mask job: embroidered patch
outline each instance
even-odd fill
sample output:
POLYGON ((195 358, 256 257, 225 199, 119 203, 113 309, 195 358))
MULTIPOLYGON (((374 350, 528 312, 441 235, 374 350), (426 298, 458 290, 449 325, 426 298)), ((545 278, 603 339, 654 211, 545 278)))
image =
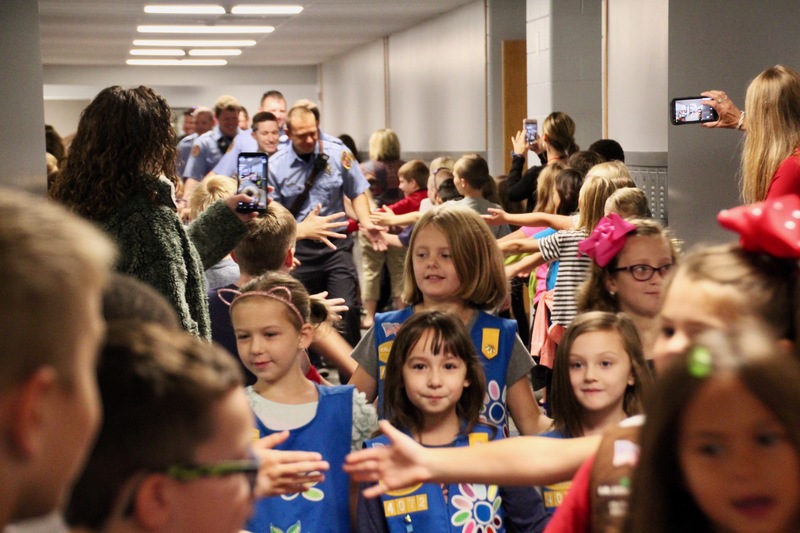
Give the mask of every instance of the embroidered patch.
POLYGON ((378 346, 379 363, 385 365, 388 361, 389 355, 394 341, 387 341, 378 346))
POLYGON ((351 154, 348 150, 343 150, 345 151, 342 151, 341 161, 342 165, 345 169, 350 170, 353 162, 353 158, 351 154))
POLYGON ((383 329, 384 334, 386 337, 390 337, 396 334, 399 330, 402 324, 400 323, 382 323, 381 325, 383 329))
POLYGON ((628 465, 635 466, 638 460, 640 449, 637 444, 629 440, 616 440, 614 443, 613 467, 628 465))
POLYGON ((197 157, 199 155, 200 151, 200 147, 198 144, 194 144, 192 148, 191 154, 193 157, 197 157))
POLYGON ((469 445, 471 446, 476 444, 487 443, 488 441, 488 434, 479 432, 477 433, 471 433, 468 435, 469 445))
POLYGON ((383 502, 385 515, 387 518, 399 515, 424 511, 428 511, 428 501, 426 493, 421 495, 411 496, 390 500, 383 502))
POLYGON ((488 359, 492 359, 498 354, 499 338, 499 334, 500 332, 498 328, 484 328, 482 334, 481 350, 483 355, 488 359))

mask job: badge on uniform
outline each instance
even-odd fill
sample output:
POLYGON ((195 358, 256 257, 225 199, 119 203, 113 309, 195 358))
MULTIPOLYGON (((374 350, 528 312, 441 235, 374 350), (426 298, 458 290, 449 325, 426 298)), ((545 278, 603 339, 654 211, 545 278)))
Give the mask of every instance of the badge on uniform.
POLYGON ((353 160, 351 153, 347 149, 342 151, 341 161, 342 165, 345 169, 350 170, 352 166, 353 160))
POLYGON ((496 328, 484 328, 482 332, 481 352, 488 360, 493 358, 499 353, 499 338, 500 330, 496 328))
POLYGON ((196 157, 199 155, 200 151, 200 147, 198 144, 194 144, 191 151, 191 155, 194 157, 196 157))

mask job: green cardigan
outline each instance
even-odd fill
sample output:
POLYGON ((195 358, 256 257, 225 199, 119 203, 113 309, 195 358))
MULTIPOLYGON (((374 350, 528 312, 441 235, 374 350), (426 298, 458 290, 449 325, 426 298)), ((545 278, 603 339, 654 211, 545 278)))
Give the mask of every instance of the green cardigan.
POLYGON ((144 194, 133 195, 126 204, 101 224, 119 246, 120 256, 116 270, 131 275, 152 286, 165 296, 177 311, 183 328, 194 335, 211 340, 211 331, 207 296, 203 272, 226 256, 247 233, 246 225, 220 200, 213 204, 187 229, 181 223, 171 196, 171 187, 163 180, 155 184, 157 191, 156 205, 144 194))

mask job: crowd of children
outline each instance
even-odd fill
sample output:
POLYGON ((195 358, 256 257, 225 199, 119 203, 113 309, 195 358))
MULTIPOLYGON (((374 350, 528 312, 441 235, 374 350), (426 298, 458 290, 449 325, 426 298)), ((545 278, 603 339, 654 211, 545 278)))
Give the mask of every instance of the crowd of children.
MULTIPOLYGON (((130 172, 111 158, 92 129, 109 109, 129 105, 167 134, 164 100, 147 88, 127 90, 108 88, 91 104, 51 195, 78 215, 48 201, 33 215, 29 197, 4 190, 0 197, 0 267, 9 277, 0 308, 0 417, 5 437, 0 445, 0 527, 55 511, 72 532, 403 532, 723 531, 779 533, 800 530, 800 368, 795 346, 800 320, 800 197, 787 196, 722 212, 719 223, 740 235, 739 244, 704 246, 683 255, 677 239, 652 214, 613 140, 580 152, 574 138, 576 125, 566 113, 551 113, 535 140, 516 134, 510 174, 495 181, 480 154, 402 162, 395 132, 381 129, 370 143, 370 217, 370 238, 361 238, 365 310, 361 340, 353 347, 335 329, 344 301, 311 294, 293 275, 295 239, 313 232, 318 240, 341 223, 339 213, 318 218, 319 205, 300 229, 291 211, 273 201, 259 216, 236 213, 237 191, 229 177, 204 178, 194 189, 187 231, 172 200, 174 149, 130 172), (93 166, 104 164, 114 201, 101 203, 92 186, 93 166), (333 385, 317 371, 308 350, 338 368, 341 384, 333 385), (379 308, 383 270, 389 273, 388 309, 379 308), (521 171, 528 150, 539 154, 542 165, 521 171), (147 225, 137 228, 113 209, 125 210, 147 225), (78 216, 101 223, 104 234, 78 216), (134 277, 109 274, 113 267, 134 277)), ((140 138, 136 153, 158 152, 158 147, 140 138)))

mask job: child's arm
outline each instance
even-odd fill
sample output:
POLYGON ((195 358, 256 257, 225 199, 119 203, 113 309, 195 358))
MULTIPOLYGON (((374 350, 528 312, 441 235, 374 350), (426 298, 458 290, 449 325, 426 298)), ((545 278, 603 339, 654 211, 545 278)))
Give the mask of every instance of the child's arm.
POLYGON ((359 364, 347 384, 354 385, 357 390, 364 393, 368 401, 373 402, 377 396, 377 384, 375 379, 359 364))
POLYGON ((568 229, 574 229, 571 216, 537 212, 512 214, 496 208, 487 208, 488 214, 482 216, 490 226, 494 226, 506 223, 521 226, 547 226, 557 230, 568 229))
POLYGON ((397 215, 390 211, 377 211, 370 214, 372 223, 383 226, 404 226, 415 223, 421 217, 421 213, 418 211, 412 211, 401 215, 397 215))
POLYGON ((504 267, 507 279, 512 279, 519 276, 528 275, 545 262, 540 252, 536 252, 504 267))
POLYGON ((351 358, 352 347, 329 323, 324 323, 315 330, 313 345, 326 360, 331 362, 341 372, 346 376, 350 376, 355 372, 357 365, 356 361, 351 358))
POLYGON ((536 435, 549 429, 552 424, 552 420, 550 419, 539 409, 528 378, 525 376, 509 387, 507 391, 507 397, 506 401, 509 411, 514 422, 521 435, 536 435))
POLYGON ((502 242, 512 240, 528 238, 522 229, 518 229, 496 240, 499 242, 502 242))
POLYGON ((355 388, 364 393, 368 402, 373 402, 377 396, 378 362, 378 355, 373 326, 367 331, 354 349, 351 355, 358 365, 348 383, 355 386, 355 388))
POLYGON ((521 485, 545 485, 570 479, 583 461, 596 451, 601 436, 566 439, 553 439, 545 437, 516 437, 470 447, 446 448, 424 448, 412 439, 394 428, 386 421, 380 421, 381 430, 391 439, 391 446, 367 449, 348 455, 344 468, 355 479, 361 481, 382 481, 364 492, 365 497, 375 497, 389 490, 395 490, 422 482, 468 482, 490 484, 521 485))
POLYGON ((531 253, 539 251, 539 244, 537 239, 525 238, 523 239, 518 239, 501 242, 498 241, 498 245, 505 256, 522 253, 531 253))
POLYGON ((289 430, 267 436, 258 440, 253 447, 254 452, 261 460, 255 492, 257 498, 300 492, 305 491, 307 483, 321 482, 324 478, 323 472, 328 471, 330 467, 327 461, 323 461, 321 454, 314 452, 279 450, 272 449, 289 437, 289 430))

